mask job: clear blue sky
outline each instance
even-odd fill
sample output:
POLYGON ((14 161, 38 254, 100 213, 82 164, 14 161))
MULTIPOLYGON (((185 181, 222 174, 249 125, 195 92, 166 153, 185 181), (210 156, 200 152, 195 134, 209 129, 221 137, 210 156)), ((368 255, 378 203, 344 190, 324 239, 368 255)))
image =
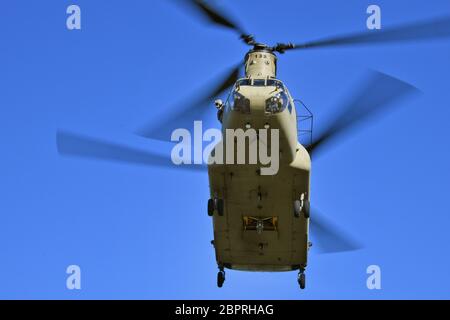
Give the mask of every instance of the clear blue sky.
MULTIPOLYGON (((321 255, 311 251, 306 291, 299 291, 295 273, 250 273, 229 271, 223 289, 216 288, 216 266, 212 246, 212 224, 205 211, 209 184, 205 174, 59 157, 56 150, 55 133, 59 127, 141 148, 166 150, 167 146, 138 137, 132 133, 149 119, 157 120, 176 103, 182 102, 243 56, 246 49, 232 32, 206 24, 202 19, 166 0, 138 1, 26 1, 18 0, 3 2, 0 12, 0 105, 1 115, 0 138, 2 149, 0 161, 0 298, 205 298, 209 299, 242 298, 306 299, 315 298, 450 298, 449 252, 450 234, 449 182, 450 42, 439 41, 345 49, 314 50, 285 54, 279 60, 279 77, 287 84, 292 94, 306 102, 314 112, 317 129, 321 128, 342 97, 346 96, 367 68, 376 69, 411 83, 424 91, 422 96, 404 101, 398 109, 332 148, 313 163, 312 203, 337 224, 364 244, 364 249, 348 253, 321 255), (74 2, 82 9, 82 31, 66 30, 66 7, 74 2), (82 291, 66 290, 66 266, 77 264, 82 268, 82 291), (382 291, 371 291, 366 288, 366 267, 372 264, 380 265, 382 272, 382 291)), ((449 14, 450 4, 447 0, 423 1, 318 0, 314 1, 229 1, 217 2, 261 40, 266 42, 310 40, 339 33, 365 30, 366 6, 374 3, 381 6, 383 26, 449 14)))

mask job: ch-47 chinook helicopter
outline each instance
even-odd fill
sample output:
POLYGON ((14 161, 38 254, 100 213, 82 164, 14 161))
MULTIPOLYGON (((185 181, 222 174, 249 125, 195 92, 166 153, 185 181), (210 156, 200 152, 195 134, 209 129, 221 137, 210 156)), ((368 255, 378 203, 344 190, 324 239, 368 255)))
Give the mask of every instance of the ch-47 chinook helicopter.
MULTIPOLYGON (((211 102, 220 94, 231 87, 227 102, 216 100, 218 117, 222 125, 222 130, 244 128, 270 128, 279 130, 279 142, 280 162, 277 174, 264 176, 255 165, 247 164, 236 165, 210 164, 208 168, 211 195, 207 207, 208 215, 213 216, 214 236, 213 242, 218 266, 217 286, 222 287, 225 280, 225 268, 252 271, 278 271, 299 270, 297 280, 301 289, 305 288, 305 272, 310 245, 309 234, 317 236, 317 241, 324 251, 333 252, 357 249, 358 245, 347 237, 331 227, 319 213, 310 209, 310 179, 311 157, 327 143, 349 131, 356 123, 371 119, 382 113, 395 102, 417 91, 413 86, 385 74, 373 71, 368 76, 356 89, 326 128, 309 143, 300 144, 298 134, 297 110, 302 106, 296 104, 283 82, 277 78, 277 55, 288 51, 315 48, 389 43, 450 37, 450 18, 446 17, 386 29, 346 35, 297 44, 278 44, 271 46, 256 42, 254 37, 245 32, 236 24, 205 2, 192 0, 183 2, 200 12, 213 23, 236 31, 242 40, 252 48, 245 55, 244 64, 238 64, 229 71, 222 81, 205 94, 195 99, 157 125, 149 124, 137 132, 148 139, 170 140, 170 131, 201 118, 205 112, 204 106, 211 102), (239 77, 239 72, 243 66, 246 75, 239 77)), ((157 166, 175 166, 169 159, 152 152, 145 152, 64 131, 57 131, 57 147, 60 154, 157 166)), ((183 167, 190 169, 201 169, 205 166, 192 165, 183 167)))

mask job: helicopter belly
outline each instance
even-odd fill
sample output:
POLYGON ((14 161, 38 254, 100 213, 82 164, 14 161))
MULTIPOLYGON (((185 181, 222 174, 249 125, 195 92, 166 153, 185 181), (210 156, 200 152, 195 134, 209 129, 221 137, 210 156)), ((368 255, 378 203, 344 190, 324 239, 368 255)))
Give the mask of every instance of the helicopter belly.
POLYGON ((303 216, 295 217, 293 207, 294 200, 299 198, 302 193, 309 198, 309 156, 305 155, 306 151, 301 147, 294 162, 287 165, 281 164, 278 174, 271 176, 262 176, 257 173, 258 169, 255 165, 209 165, 209 173, 211 197, 223 198, 224 204, 223 215, 213 214, 214 235, 214 245, 218 264, 228 268, 253 271, 285 271, 305 267, 307 263, 308 235, 308 220, 303 216))

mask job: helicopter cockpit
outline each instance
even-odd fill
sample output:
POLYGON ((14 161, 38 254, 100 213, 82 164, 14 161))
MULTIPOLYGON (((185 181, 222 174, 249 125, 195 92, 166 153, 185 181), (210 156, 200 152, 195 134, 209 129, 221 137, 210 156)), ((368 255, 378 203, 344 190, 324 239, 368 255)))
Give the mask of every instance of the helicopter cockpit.
POLYGON ((250 101, 241 91, 241 87, 274 87, 270 92, 271 96, 265 101, 265 110, 266 114, 275 114, 284 111, 287 107, 291 113, 292 107, 288 90, 280 80, 271 78, 259 79, 244 78, 238 80, 235 84, 227 100, 227 110, 236 111, 249 114, 250 112, 250 101))
POLYGON ((283 89, 284 89, 284 85, 283 84, 280 80, 267 78, 268 79, 260 79, 242 78, 244 79, 239 79, 235 84, 235 89, 236 87, 245 86, 253 86, 257 87, 270 86, 277 87, 283 89))

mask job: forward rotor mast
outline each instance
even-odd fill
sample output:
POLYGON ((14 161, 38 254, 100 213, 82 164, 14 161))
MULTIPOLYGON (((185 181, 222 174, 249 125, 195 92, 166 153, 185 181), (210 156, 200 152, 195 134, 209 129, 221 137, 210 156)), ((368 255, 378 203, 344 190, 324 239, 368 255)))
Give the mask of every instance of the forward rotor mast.
POLYGON ((245 57, 245 74, 247 78, 255 79, 276 78, 277 70, 277 56, 274 54, 272 49, 263 44, 255 44, 253 49, 248 52, 245 57))

